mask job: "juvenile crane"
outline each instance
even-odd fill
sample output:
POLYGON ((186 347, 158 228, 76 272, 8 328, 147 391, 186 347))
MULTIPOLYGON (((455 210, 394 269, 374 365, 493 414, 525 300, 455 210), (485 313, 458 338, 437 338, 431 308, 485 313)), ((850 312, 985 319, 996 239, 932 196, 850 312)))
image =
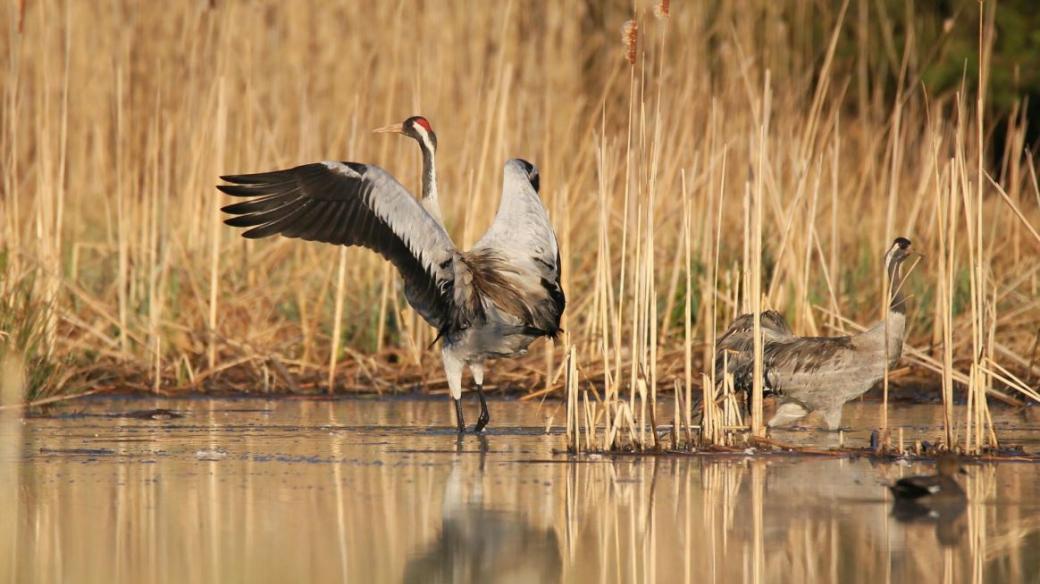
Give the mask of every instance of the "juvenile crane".
POLYGON ((223 211, 234 216, 224 222, 232 227, 248 227, 243 237, 260 238, 275 235, 349 246, 359 245, 376 251, 395 266, 403 278, 406 301, 436 330, 459 431, 466 431, 461 401, 464 367, 471 369, 481 411, 473 432, 481 432, 490 420, 483 389, 485 360, 524 354, 531 342, 540 337, 557 337, 566 300, 560 284, 560 258, 557 240, 539 194, 539 173, 533 164, 518 158, 505 163, 501 201, 494 223, 470 251, 457 250, 442 221, 438 198, 435 158, 438 140, 427 119, 418 115, 376 131, 402 134, 417 141, 422 153, 422 197, 418 201, 395 178, 378 166, 353 162, 324 161, 276 171, 220 177, 229 184, 217 186, 223 193, 251 200, 223 207, 223 211))
MULTIPOLYGON (((764 390, 779 395, 780 403, 776 414, 767 424, 772 427, 790 424, 815 411, 820 413, 829 429, 834 430, 840 426, 843 404, 863 394, 883 377, 886 365, 893 366, 901 355, 905 324, 905 299, 901 291, 901 264, 912 254, 909 240, 899 236, 885 254, 884 263, 890 290, 887 317, 860 334, 840 337, 796 337, 782 316, 774 311, 763 312, 762 317, 764 390)), ((724 369, 733 374, 735 389, 751 393, 754 362, 753 341, 753 314, 744 314, 737 318, 718 340, 715 367, 717 380, 721 382, 724 369)))

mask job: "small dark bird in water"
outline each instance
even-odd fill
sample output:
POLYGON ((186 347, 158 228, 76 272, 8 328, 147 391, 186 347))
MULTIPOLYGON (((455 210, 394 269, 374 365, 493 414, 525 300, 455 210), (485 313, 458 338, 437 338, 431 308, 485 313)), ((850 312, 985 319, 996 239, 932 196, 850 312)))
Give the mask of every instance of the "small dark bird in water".
MULTIPOLYGON (((766 392, 779 394, 780 402, 777 412, 767 424, 771 427, 792 424, 812 412, 820 413, 829 430, 837 430, 841 422, 843 405, 866 392, 882 379, 886 366, 891 367, 897 362, 901 354, 905 326, 905 300, 901 290, 902 281, 901 264, 912 255, 910 240, 898 236, 884 256, 884 265, 890 287, 888 316, 857 335, 830 337, 796 337, 782 316, 774 311, 762 312, 761 325, 763 337, 763 386, 766 392)), ((753 382, 754 358, 753 314, 743 314, 719 337, 715 364, 716 378, 721 384, 724 371, 733 374, 735 389, 750 394, 753 382)))
POLYGON ((401 134, 418 142, 422 155, 422 196, 417 200, 398 180, 376 165, 353 162, 323 161, 275 171, 220 177, 228 183, 216 187, 225 193, 246 200, 221 208, 231 216, 225 224, 246 229, 245 238, 261 238, 275 235, 347 246, 362 246, 379 253, 396 267, 403 279, 405 300, 437 331, 448 387, 455 406, 457 431, 465 431, 461 400, 464 368, 471 369, 481 410, 473 431, 480 433, 491 419, 482 389, 486 360, 524 355, 532 342, 541 337, 556 338, 561 332, 561 318, 566 304, 561 282, 561 263, 557 239, 539 194, 540 180, 537 168, 522 158, 505 162, 500 206, 494 222, 472 249, 464 252, 455 246, 441 219, 435 165, 437 139, 427 118, 415 116, 376 131, 401 134))
POLYGON ((945 455, 936 462, 936 475, 925 475, 908 477, 900 479, 888 487, 897 499, 921 501, 927 498, 927 501, 952 500, 964 501, 966 497, 964 491, 954 478, 957 473, 966 474, 957 457, 952 455, 945 455))
POLYGON ((912 524, 934 524, 937 541, 944 546, 958 546, 967 530, 963 517, 967 501, 964 491, 954 478, 957 473, 966 473, 954 455, 946 455, 937 461, 937 474, 903 478, 888 487, 894 495, 891 516, 901 523, 912 524))

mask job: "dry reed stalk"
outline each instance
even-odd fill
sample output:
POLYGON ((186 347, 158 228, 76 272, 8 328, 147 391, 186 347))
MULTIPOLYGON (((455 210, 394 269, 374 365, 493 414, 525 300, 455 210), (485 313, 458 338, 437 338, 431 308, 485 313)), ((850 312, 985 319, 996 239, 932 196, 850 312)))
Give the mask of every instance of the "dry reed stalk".
MULTIPOLYGON (((888 447, 888 400, 890 376, 890 363, 891 349, 889 339, 889 315, 891 307, 890 299, 896 285, 891 279, 886 266, 882 266, 883 276, 882 275, 881 316, 884 328, 884 355, 882 385, 882 403, 880 409, 880 428, 882 448, 888 447)), ((887 235, 885 241, 888 241, 887 235)))
POLYGON ((588 395, 589 391, 587 389, 582 393, 583 401, 583 406, 585 418, 585 426, 586 436, 585 447, 587 451, 594 449, 596 444, 596 431, 597 421, 595 404, 589 402, 588 395))
MULTIPOLYGON (((209 212, 210 220, 209 302, 208 321, 208 343, 207 354, 208 364, 210 368, 216 367, 217 353, 217 329, 219 309, 218 304, 220 265, 220 247, 222 235, 221 218, 218 205, 214 204, 209 212)), ((225 162, 224 145, 227 141, 227 127, 228 111, 226 81, 221 77, 217 87, 217 103, 215 111, 214 135, 213 139, 217 145, 214 162, 217 167, 215 174, 223 171, 218 168, 225 162)), ((125 314, 121 313, 121 319, 125 318, 125 314)))
POLYGON ((575 347, 571 346, 567 353, 567 374, 565 379, 566 397, 566 436, 568 448, 575 453, 580 452, 580 434, 578 420, 578 385, 576 365, 576 356, 575 347))
POLYGON ((129 351, 128 336, 128 301, 127 297, 129 261, 127 214, 126 209, 128 198, 123 178, 126 174, 125 150, 123 141, 125 119, 123 93, 124 74, 121 66, 117 66, 116 75, 116 116, 115 125, 118 135, 115 152, 117 173, 115 194, 116 202, 117 244, 118 265, 116 276, 120 348, 125 353, 129 351))
POLYGON ((335 292, 335 304, 333 314, 333 329, 329 357, 327 383, 327 392, 330 394, 334 393, 336 367, 339 351, 339 345, 342 333, 342 322, 344 303, 345 278, 347 263, 347 248, 343 247, 339 251, 338 256, 335 292))
POLYGON ((658 337, 658 295, 655 274, 655 255, 656 247, 655 242, 656 204, 660 135, 661 130, 659 114, 655 121, 655 130, 651 156, 650 172, 648 189, 649 197, 647 212, 647 223, 646 260, 644 265, 646 284, 646 304, 647 340, 648 348, 646 352, 649 389, 649 419, 653 448, 660 449, 657 431, 656 416, 657 412, 658 360, 658 348, 660 341, 658 337))
POLYGON ((716 427, 717 407, 715 393, 715 385, 707 374, 702 374, 702 407, 701 430, 700 434, 702 443, 707 444, 718 444, 718 437, 716 427))
POLYGON ((753 349, 754 353, 753 380, 751 400, 751 431, 754 436, 765 436, 765 430, 762 417, 763 395, 763 337, 761 325, 762 295, 763 213, 764 181, 767 153, 766 142, 771 113, 771 96, 770 71, 766 70, 762 102, 762 112, 756 144, 756 165, 754 194, 752 208, 752 244, 751 257, 752 261, 750 279, 751 309, 753 316, 753 349))
MULTIPOLYGON (((685 398, 684 402, 685 406, 682 413, 687 429, 687 443, 693 440, 689 433, 692 426, 692 381, 693 377, 692 348, 692 267, 690 221, 690 204, 684 171, 681 171, 681 181, 683 202, 682 215, 683 237, 683 260, 685 276, 683 315, 683 389, 685 398)), ((713 307, 713 303, 709 301, 709 305, 713 307)), ((666 311, 666 315, 671 313, 666 311)))
POLYGON ((937 290, 937 308, 942 335, 942 365, 941 369, 942 381, 942 396, 944 423, 944 445, 946 449, 953 449, 957 441, 953 412, 953 306, 954 268, 955 264, 954 245, 956 236, 957 198, 953 195, 956 185, 953 174, 948 167, 946 174, 949 178, 949 189, 940 181, 940 188, 936 189, 937 202, 935 206, 939 233, 939 255, 937 259, 938 271, 937 290))
POLYGON ((384 347, 384 340, 386 333, 386 326, 388 311, 389 298, 391 291, 395 289, 395 277, 389 264, 382 265, 382 285, 380 288, 380 296, 378 305, 377 326, 375 341, 375 348, 376 352, 381 352, 384 347))

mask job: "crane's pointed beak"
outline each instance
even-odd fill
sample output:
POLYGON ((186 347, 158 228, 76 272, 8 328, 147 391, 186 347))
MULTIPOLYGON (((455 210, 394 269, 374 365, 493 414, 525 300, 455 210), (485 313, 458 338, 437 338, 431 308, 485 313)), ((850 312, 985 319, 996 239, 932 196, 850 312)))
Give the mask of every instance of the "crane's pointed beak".
POLYGON ((375 133, 392 133, 403 134, 403 124, 399 123, 378 128, 372 131, 375 133))

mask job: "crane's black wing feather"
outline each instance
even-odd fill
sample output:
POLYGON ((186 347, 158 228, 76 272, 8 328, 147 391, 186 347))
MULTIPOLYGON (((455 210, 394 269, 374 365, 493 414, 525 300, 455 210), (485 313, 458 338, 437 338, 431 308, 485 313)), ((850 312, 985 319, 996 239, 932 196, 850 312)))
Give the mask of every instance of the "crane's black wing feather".
POLYGON ((459 317, 452 303, 453 272, 451 264, 456 252, 450 237, 444 229, 397 180, 377 166, 348 162, 319 162, 276 171, 220 177, 228 183, 217 187, 226 194, 251 200, 226 206, 221 209, 232 216, 224 222, 233 227, 248 228, 242 235, 248 238, 261 238, 279 234, 288 237, 352 246, 363 246, 379 253, 396 267, 404 279, 409 302, 434 326, 441 330, 459 317))
MULTIPOLYGON (((728 372, 734 375, 734 385, 737 390, 749 390, 753 373, 754 355, 753 314, 748 313, 737 317, 730 326, 717 340, 715 364, 716 383, 722 384, 724 367, 728 365, 728 372)), ((770 343, 776 341, 794 340, 793 334, 782 314, 769 309, 761 314, 761 323, 764 345, 764 356, 770 343)))

